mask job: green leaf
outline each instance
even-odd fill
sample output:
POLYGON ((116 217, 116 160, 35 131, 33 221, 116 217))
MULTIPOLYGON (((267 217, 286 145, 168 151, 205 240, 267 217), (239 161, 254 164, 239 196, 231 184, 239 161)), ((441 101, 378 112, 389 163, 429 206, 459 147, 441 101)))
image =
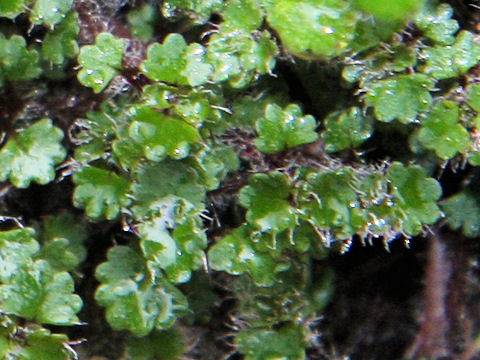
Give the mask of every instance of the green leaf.
POLYGON ((27 50, 25 39, 22 36, 14 35, 7 39, 0 33, 0 47, 2 51, 0 54, 0 86, 3 86, 5 81, 20 81, 33 79, 38 77, 42 71, 38 64, 39 56, 38 52, 35 50, 27 50))
POLYGON ((219 271, 224 271, 232 275, 240 275, 246 273, 252 277, 257 285, 262 286, 273 286, 276 282, 277 274, 288 269, 289 264, 274 259, 268 252, 264 253, 255 250, 252 240, 252 233, 248 226, 244 226, 236 229, 214 245, 210 249, 208 253, 209 263, 212 269, 219 271))
POLYGON ((66 212, 57 216, 49 216, 44 219, 42 236, 43 244, 41 251, 38 257, 46 260, 58 271, 68 271, 72 270, 85 260, 86 256, 86 249, 83 244, 87 237, 85 224, 66 212))
POLYGON ((185 346, 181 332, 176 328, 160 331, 154 331, 147 336, 142 338, 132 337, 129 340, 126 351, 128 359, 137 360, 178 360, 185 351, 185 346))
POLYGON ((245 360, 299 360, 305 360, 305 350, 308 346, 304 327, 300 325, 286 324, 278 330, 274 330, 258 328, 250 328, 245 330, 241 330, 235 337, 235 343, 239 352, 245 355, 245 360))
POLYGON ((12 314, 42 323, 56 325, 70 325, 77 324, 79 321, 75 314, 79 312, 82 306, 82 301, 78 295, 71 293, 75 290, 73 280, 67 272, 54 272, 51 266, 46 261, 38 260, 28 267, 21 267, 10 279, 7 284, 0 285, 0 298, 2 311, 8 314, 12 314))
POLYGON ((455 34, 459 28, 458 22, 452 18, 454 12, 452 7, 446 3, 441 3, 434 9, 428 1, 422 12, 417 15, 414 21, 417 27, 422 30, 424 35, 440 45, 452 45, 455 41, 455 34))
POLYGON ((210 18, 213 12, 221 7, 223 0, 169 0, 163 2, 162 12, 165 17, 175 19, 182 15, 186 14, 194 24, 205 24, 210 18))
POLYGON ((256 124, 256 128, 259 136, 255 141, 256 146, 264 153, 272 153, 279 152, 292 147, 313 142, 319 137, 315 130, 316 124, 314 116, 309 115, 303 116, 302 112, 299 106, 294 104, 290 104, 284 109, 275 104, 268 104, 265 110, 265 117, 258 120, 256 124))
POLYGON ((12 19, 13 19, 17 16, 22 13, 26 10, 27 6, 25 3, 25 0, 0 0, 0 17, 6 17, 12 19))
POLYGON ((248 209, 246 217, 248 222, 259 229, 259 231, 277 233, 292 227, 295 223, 296 218, 295 209, 290 205, 288 200, 291 190, 291 186, 290 181, 285 174, 278 172, 273 172, 265 174, 255 174, 249 180, 249 185, 243 188, 239 194, 239 200, 242 205, 248 209))
POLYGON ((430 225, 435 223, 440 217, 441 213, 436 201, 441 197, 442 189, 440 185, 435 179, 426 177, 424 169, 419 166, 404 167, 401 163, 395 162, 387 171, 387 178, 390 180, 393 187, 393 194, 396 198, 395 202, 397 209, 404 215, 404 223, 403 225, 405 233, 411 235, 417 235, 425 224, 430 225))
POLYGON ((138 108, 132 119, 131 125, 129 127, 128 132, 131 139, 142 147, 146 158, 153 161, 159 161, 168 156, 175 159, 181 159, 188 156, 191 144, 200 140, 200 136, 197 129, 182 120, 164 115, 149 107, 138 108))
POLYGON ((146 259, 158 263, 161 268, 166 268, 175 263, 177 254, 177 246, 175 241, 171 236, 166 226, 165 220, 161 218, 156 218, 151 221, 145 222, 139 227, 139 232, 141 240, 140 245, 143 253, 146 259))
POLYGON ((478 44, 474 34, 463 29, 456 37, 456 41, 453 45, 441 46, 436 46, 432 48, 426 48, 422 53, 422 57, 427 61, 422 71, 426 74, 431 76, 436 79, 445 79, 462 75, 479 62, 480 58, 480 44, 478 44))
POLYGON ((140 246, 145 258, 149 261, 148 266, 153 269, 159 268, 165 270, 169 280, 176 283, 189 281, 192 272, 205 264, 205 257, 204 250, 208 244, 202 226, 202 222, 193 204, 174 196, 167 196, 153 203, 151 210, 155 217, 151 220, 142 223, 138 229, 140 236, 140 246))
POLYGON ((162 81, 173 84, 197 86, 206 82, 212 71, 212 67, 204 62, 205 49, 199 44, 190 44, 188 47, 182 35, 174 33, 167 36, 162 44, 155 43, 150 46, 147 51, 147 58, 141 65, 141 71, 149 78, 156 81, 162 81))
POLYGON ((472 83, 474 84, 470 84, 467 88, 468 94, 467 101, 468 105, 472 107, 477 113, 480 113, 480 84, 478 83, 472 83))
POLYGON ((101 283, 95 294, 95 298, 100 305, 106 307, 106 319, 115 330, 129 330, 136 336, 144 336, 150 333, 153 328, 164 329, 169 328, 174 324, 177 315, 182 314, 186 309, 186 300, 179 290, 167 283, 152 279, 147 275, 143 259, 131 249, 125 246, 118 246, 109 250, 107 257, 108 261, 102 264, 97 268, 95 276, 101 283))
POLYGON ((278 48, 271 35, 267 30, 254 36, 245 31, 239 30, 234 30, 227 28, 211 36, 208 44, 206 57, 208 62, 215 68, 210 78, 215 82, 219 82, 228 80, 231 86, 235 88, 241 88, 246 86, 260 74, 271 74, 276 62, 276 57, 279 53, 278 48))
POLYGON ((372 14, 377 18, 383 21, 387 22, 402 21, 406 19, 409 15, 413 14, 416 10, 422 6, 423 1, 413 0, 392 0, 387 3, 373 0, 354 0, 353 3, 359 9, 365 12, 372 14))
POLYGON ((364 215, 358 204, 357 192, 354 189, 355 175, 350 169, 340 169, 336 171, 325 171, 308 173, 305 177, 306 182, 303 186, 300 205, 304 213, 305 220, 312 224, 315 228, 334 233, 338 239, 348 239, 361 231, 364 225, 364 215))
POLYGON ((259 28, 263 22, 264 14, 262 10, 259 6, 259 2, 256 0, 231 0, 226 3, 223 13, 223 18, 224 22, 221 24, 224 26, 230 27, 234 29, 240 29, 249 32, 251 32, 259 28))
POLYGON ((109 33, 101 33, 97 35, 95 45, 88 45, 84 46, 80 49, 80 53, 78 57, 78 63, 82 68, 77 75, 78 79, 82 85, 92 88, 96 94, 105 89, 109 83, 122 67, 122 60, 125 47, 125 40, 116 37, 109 33))
POLYGON ((204 207, 203 203, 205 196, 205 187, 201 185, 198 173, 184 162, 170 160, 166 160, 161 163, 144 167, 140 172, 138 176, 137 182, 133 187, 133 196, 135 200, 134 205, 132 210, 137 218, 142 218, 152 213, 158 212, 158 208, 162 205, 162 198, 169 195, 174 195, 194 204, 198 211, 202 211, 204 207))
POLYGON ((71 12, 54 30, 47 32, 42 44, 42 55, 43 59, 57 65, 61 65, 66 58, 73 58, 78 55, 79 48, 76 40, 79 32, 78 19, 78 14, 75 12, 71 12))
POLYGON ((66 15, 71 9, 73 0, 36 0, 35 4, 32 9, 30 13, 30 21, 34 24, 44 24, 53 29, 54 25, 62 21, 66 16, 66 15))
POLYGON ((353 148, 359 145, 370 137, 373 131, 373 122, 371 118, 364 116, 361 109, 357 107, 353 107, 347 110, 339 111, 329 114, 325 120, 325 130, 321 135, 325 145, 325 150, 328 152, 334 152, 349 148, 353 148))
POLYGON ((415 74, 409 75, 401 74, 382 80, 369 82, 364 85, 365 93, 364 100, 368 106, 373 106, 376 117, 379 121, 390 122, 396 118, 403 123, 409 123, 415 121, 419 113, 427 110, 432 102, 432 98, 429 92, 433 87, 433 83, 427 76, 420 74, 415 74))
POLYGON ((18 269, 24 266, 30 266, 32 263, 32 259, 39 250, 39 244, 34 237, 34 230, 31 228, 25 228, 23 229, 19 229, 0 232, 0 283, 8 283, 11 277, 18 272, 18 269))
POLYGON ((465 190, 444 200, 441 204, 442 210, 446 213, 448 225, 454 230, 461 230, 464 235, 468 237, 477 237, 480 233, 480 206, 477 197, 471 191, 465 190))
POLYGON ((267 20, 271 26, 279 35, 283 45, 290 51, 299 56, 308 57, 310 52, 314 55, 329 57, 337 56, 348 49, 348 45, 354 36, 358 13, 352 9, 350 3, 344 0, 287 0, 274 2, 268 12, 267 20))
POLYGON ((470 136, 468 132, 459 122, 459 109, 456 103, 449 101, 443 101, 436 104, 428 115, 422 121, 423 126, 418 133, 418 141, 426 148, 432 150, 441 158, 445 160, 452 158, 458 153, 463 153, 468 149, 470 136))
POLYGON ((97 218, 104 217, 109 220, 116 218, 122 209, 130 204, 130 200, 128 194, 130 183, 125 179, 110 171, 95 167, 85 166, 73 175, 73 180, 76 185, 73 197, 74 205, 80 208, 85 208, 87 215, 92 218, 97 218))
POLYGON ((146 4, 139 8, 135 8, 130 11, 127 16, 128 23, 130 24, 131 31, 133 36, 143 41, 149 41, 153 36, 154 29, 153 25, 157 19, 157 12, 156 8, 149 4, 146 4))
POLYGON ((0 151, 0 180, 6 180, 8 177, 14 186, 21 188, 25 188, 29 186, 32 181, 42 184, 47 184, 55 178, 55 165, 61 162, 65 157, 66 153, 61 144, 63 133, 59 128, 52 126, 51 119, 42 119, 19 133, 14 137, 10 138, 0 151))
POLYGON ((5 359, 38 360, 70 360, 72 355, 71 350, 67 349, 69 340, 67 336, 63 334, 52 334, 49 330, 42 328, 34 328, 25 331, 25 344, 13 347, 5 359))

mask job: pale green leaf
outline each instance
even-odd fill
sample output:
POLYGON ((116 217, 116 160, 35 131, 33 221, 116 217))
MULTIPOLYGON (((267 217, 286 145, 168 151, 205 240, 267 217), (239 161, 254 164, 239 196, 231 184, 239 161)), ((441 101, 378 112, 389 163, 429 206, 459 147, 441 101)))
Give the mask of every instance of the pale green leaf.
POLYGON ((73 0, 36 0, 35 4, 31 10, 30 15, 30 21, 35 24, 45 24, 51 28, 56 24, 62 21, 66 17, 72 6, 73 0))
POLYGON ((102 283, 95 293, 95 298, 100 305, 106 307, 106 319, 115 330, 129 330, 136 336, 145 336, 155 328, 162 329, 171 327, 174 323, 177 315, 182 314, 186 309, 186 300, 181 292, 170 284, 158 281, 153 282, 145 273, 146 269, 143 259, 131 249, 125 246, 119 246, 111 249, 107 255, 108 261, 98 266, 95 277, 102 283))
POLYGON ((465 73, 471 68, 477 64, 480 59, 480 45, 474 34, 467 31, 463 30, 457 35, 455 44, 444 46, 436 46, 432 48, 427 48, 423 51, 422 55, 426 62, 422 72, 431 76, 436 79, 445 79, 459 76, 465 73))
POLYGON ((457 21, 452 18, 454 12, 452 7, 446 3, 440 3, 435 9, 428 1, 423 10, 418 14, 414 20, 417 27, 423 31, 424 35, 431 39, 435 42, 442 45, 449 45, 455 42, 455 38, 454 34, 458 31, 459 25, 457 21))
POLYGON ((8 140, 6 144, 0 149, 0 179, 5 181, 8 177, 14 186, 21 188, 25 188, 29 186, 32 181, 42 184, 47 184, 55 178, 55 166, 65 158, 66 153, 61 144, 63 133, 59 128, 53 126, 50 119, 42 119, 8 140))
POLYGON ((72 325, 78 323, 78 319, 76 315, 80 310, 82 306, 82 301, 78 295, 71 293, 75 290, 73 280, 67 272, 54 272, 51 266, 46 261, 38 260, 28 267, 21 267, 10 279, 6 284, 0 285, 0 294, 1 308, 5 313, 15 315, 41 323, 57 325, 72 325))
POLYGON ((34 230, 31 228, 26 228, 20 229, 0 232, 0 283, 7 283, 11 277, 18 272, 18 269, 23 266, 30 266, 32 263, 32 259, 39 250, 39 244, 34 237, 34 230))

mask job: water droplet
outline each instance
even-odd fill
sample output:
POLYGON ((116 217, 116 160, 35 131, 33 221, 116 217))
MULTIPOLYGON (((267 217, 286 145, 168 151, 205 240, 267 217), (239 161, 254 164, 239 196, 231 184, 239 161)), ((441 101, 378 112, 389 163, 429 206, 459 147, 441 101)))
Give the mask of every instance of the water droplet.
POLYGON ((90 69, 86 69, 88 70, 86 71, 88 75, 92 75, 94 72, 94 71, 90 69))
POLYGON ((322 32, 325 34, 331 34, 335 33, 335 29, 331 28, 332 27, 325 26, 324 28, 323 26, 322 32))
POLYGON ((59 13, 60 11, 61 10, 57 8, 53 8, 50 10, 54 13, 59 13))

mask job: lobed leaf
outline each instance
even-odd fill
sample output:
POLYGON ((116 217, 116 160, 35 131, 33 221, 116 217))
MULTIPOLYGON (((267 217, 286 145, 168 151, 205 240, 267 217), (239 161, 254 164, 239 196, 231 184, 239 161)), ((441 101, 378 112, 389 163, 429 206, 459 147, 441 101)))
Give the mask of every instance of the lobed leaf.
POLYGON ((457 77, 465 73, 471 68, 477 64, 480 59, 480 45, 474 35, 470 32, 463 30, 456 36, 455 44, 450 45, 433 47, 424 49, 422 56, 426 61, 423 71, 426 74, 438 80, 457 77))
POLYGON ((294 104, 290 104, 284 109, 275 104, 269 104, 265 109, 265 116, 256 122, 256 129, 259 136, 254 142, 261 152, 268 153, 272 153, 279 152, 292 147, 313 142, 318 138, 318 134, 315 132, 316 124, 314 117, 310 115, 303 116, 302 112, 299 106, 294 104))
POLYGON ((252 277, 257 285, 262 286, 273 286, 276 282, 278 273, 287 270, 289 265, 281 262, 273 258, 268 252, 264 253, 255 250, 254 245, 251 239, 252 235, 251 230, 246 225, 236 229, 210 248, 208 255, 209 263, 212 269, 219 271, 224 271, 232 275, 240 275, 246 273, 252 277))
POLYGON ((423 31, 424 35, 432 40, 436 43, 442 45, 452 45, 455 41, 455 34, 459 28, 458 22, 452 18, 454 12, 452 7, 446 3, 441 3, 435 8, 427 2, 423 9, 415 18, 415 23, 418 28, 423 31))
POLYGON ((415 121, 419 113, 427 110, 432 102, 432 98, 429 91, 433 86, 433 82, 426 76, 422 74, 415 74, 409 75, 401 74, 383 80, 368 82, 364 84, 365 91, 364 100, 367 105, 373 107, 376 118, 381 121, 386 122, 390 122, 396 118, 403 123, 409 123, 415 121))
POLYGON ((35 50, 28 50, 26 44, 25 39, 21 36, 13 35, 8 39, 5 38, 3 34, 0 34, 0 47, 2 51, 0 54, 0 86, 3 86, 5 81, 17 81, 30 80, 38 77, 42 72, 38 62, 39 58, 39 53, 35 50))
POLYGON ((186 300, 179 290, 167 283, 159 281, 153 281, 147 276, 144 261, 137 253, 125 246, 118 246, 109 250, 107 257, 107 262, 101 264, 97 269, 95 276, 102 283, 98 288, 95 294, 95 298, 100 305, 106 307, 106 316, 109 323, 115 330, 129 330, 136 336, 146 336, 155 328, 164 329, 171 327, 175 321, 177 316, 186 310, 186 300))
POLYGON ((86 250, 84 243, 87 237, 86 229, 84 223, 77 220, 71 214, 66 213, 56 216, 52 216, 46 217, 43 223, 43 230, 42 235, 43 243, 42 248, 38 256, 39 258, 47 260, 56 271, 70 271, 77 267, 80 263, 84 261, 86 257, 86 250))
POLYGON ((246 216, 247 221, 262 232, 268 232, 277 233, 292 227, 295 223, 296 219, 296 211, 289 203, 288 199, 290 195, 291 189, 290 181, 285 174, 278 172, 272 172, 264 174, 255 174, 249 180, 249 185, 243 188, 239 194, 239 203, 248 209, 246 216))
POLYGON ((42 184, 47 184, 55 178, 55 165, 61 162, 65 157, 66 153, 61 144, 63 133, 59 128, 53 126, 50 119, 42 119, 19 133, 14 137, 10 138, 0 151, 0 180, 5 181, 8 177, 15 187, 24 188, 29 186, 32 181, 42 184))
MULTIPOLYGON (((137 219, 146 217, 150 214, 157 212, 158 208, 155 204, 164 197, 173 195, 177 197, 182 198, 193 204, 198 211, 202 210, 204 206, 205 188, 200 182, 198 174, 194 169, 183 162, 168 160, 162 162, 154 165, 145 166, 138 175, 137 182, 133 187, 134 205, 132 209, 137 219)), ((162 206, 160 201, 159 206, 162 206)))
POLYGON ((104 169, 89 166, 85 166, 73 175, 73 180, 76 186, 73 196, 74 205, 81 208, 85 208, 87 215, 92 218, 96 219, 103 217, 109 220, 116 218, 122 209, 130 204, 131 201, 128 196, 130 184, 127 180, 112 172, 104 169))
POLYGON ((205 49, 199 44, 190 44, 188 47, 182 35, 174 33, 167 36, 162 44, 155 43, 150 46, 147 51, 147 58, 141 65, 141 70, 145 76, 156 81, 161 81, 173 84, 197 86, 206 82, 212 71, 211 66, 204 61, 205 49))
POLYGON ((8 283, 11 277, 18 272, 19 268, 26 266, 31 266, 33 257, 38 253, 40 246, 34 236, 35 232, 32 228, 26 228, 20 229, 0 232, 0 283, 8 283))
POLYGON ((122 69, 122 60, 125 47, 125 40, 116 37, 110 33, 101 33, 97 35, 95 44, 83 46, 80 50, 78 58, 78 63, 82 68, 77 75, 78 79, 82 85, 92 88, 96 94, 105 89, 114 76, 122 69))
POLYGON ((77 295, 71 293, 75 290, 73 280, 67 272, 54 272, 52 267, 45 260, 37 260, 27 267, 20 267, 7 283, 0 285, 0 298, 2 311, 6 313, 15 315, 42 323, 56 325, 70 325, 77 324, 79 321, 76 315, 80 310, 82 306, 82 299, 77 295))
POLYGON ((450 101, 443 101, 436 104, 429 113, 422 121, 423 126, 418 133, 418 140, 425 148, 433 150, 441 158, 445 160, 452 158, 458 153, 463 153, 468 149, 470 136, 468 132, 459 122, 459 109, 457 105, 450 101))
POLYGON ((347 110, 338 111, 328 115, 324 122, 325 129, 321 136, 325 144, 325 152, 334 152, 349 148, 356 147, 372 136, 373 130, 373 119, 369 117, 364 116, 361 109, 357 107, 353 107, 347 110))
POLYGON ((68 348, 67 349, 69 340, 66 335, 62 334, 51 333, 51 331, 43 328, 24 329, 25 341, 24 339, 25 344, 19 344, 11 343, 4 358, 7 359, 36 360, 40 359, 45 360, 70 360, 72 355, 68 348))
POLYGON ((239 29, 247 32, 251 32, 259 28, 263 22, 264 16, 263 10, 259 5, 258 0, 231 0, 226 3, 223 12, 223 26, 231 27, 233 29, 237 30, 239 29))
POLYGON ((354 38, 355 29, 359 14, 353 10, 349 1, 341 0, 288 0, 274 2, 268 10, 267 20, 270 25, 279 35, 283 45, 290 51, 301 57, 308 57, 310 53, 319 56, 324 56, 328 58, 336 56, 347 50, 349 44, 354 38))
MULTIPOLYGON (((441 213, 436 201, 441 197, 442 189, 440 185, 435 179, 426 177, 424 169, 419 166, 404 167, 401 163, 395 162, 387 171, 387 177, 392 185, 397 209, 403 214, 404 220, 403 227, 406 234, 413 235, 417 235, 421 230, 423 225, 430 225, 435 223, 440 218, 441 213)), ((397 213, 396 216, 402 216, 397 213)))
POLYGON ((54 30, 47 32, 42 44, 42 58, 45 60, 50 62, 55 65, 61 65, 67 58, 71 59, 77 56, 79 49, 77 41, 77 37, 80 29, 78 25, 78 14, 75 12, 71 12, 61 23, 56 26, 54 30))
POLYGON ((480 208, 477 197, 475 194, 468 190, 465 190, 442 201, 441 206, 442 210, 446 213, 447 223, 454 230, 461 230, 464 235, 468 237, 477 237, 480 232, 480 208))
POLYGON ((164 115, 149 107, 141 107, 136 110, 128 130, 129 137, 142 148, 146 158, 152 161, 159 161, 168 156, 174 159, 181 159, 187 157, 190 149, 190 145, 200 140, 200 135, 196 128, 181 120, 176 118, 164 115))
POLYGON ((30 21, 34 24, 44 24, 51 28, 58 23, 59 23, 66 17, 72 6, 73 0, 36 0, 35 4, 31 10, 30 15, 30 21))

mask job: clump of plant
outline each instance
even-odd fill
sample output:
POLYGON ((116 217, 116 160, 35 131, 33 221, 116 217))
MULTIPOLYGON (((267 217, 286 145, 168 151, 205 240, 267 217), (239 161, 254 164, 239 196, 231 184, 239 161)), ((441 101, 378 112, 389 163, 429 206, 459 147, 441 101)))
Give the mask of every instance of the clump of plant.
POLYGON ((81 314, 100 306, 110 327, 126 338, 119 350, 124 359, 176 359, 189 350, 184 328, 210 324, 215 307, 222 306, 217 283, 235 300, 224 323, 234 327, 230 345, 216 350, 239 352, 246 359, 306 359, 306 349, 317 344, 314 327, 334 292, 334 273, 327 265, 314 275, 313 267, 333 252, 346 252, 353 241, 367 242, 380 238, 387 248, 393 240, 423 236, 441 221, 471 238, 479 235, 479 208, 473 174, 454 194, 446 195, 437 171, 448 164, 467 167, 476 175, 480 159, 479 135, 480 88, 475 76, 480 54, 480 41, 474 32, 460 28, 449 5, 433 1, 392 1, 387 4, 363 0, 258 0, 132 1, 16 0, 0 4, 0 67, 2 138, 0 152, 1 208, 4 222, 0 234, 0 357, 7 359, 74 359, 76 339, 67 338, 68 327, 85 327, 81 314), (36 191, 55 197, 50 204, 28 204, 29 197, 36 191), (93 298, 81 297, 82 284, 95 287, 93 298))

